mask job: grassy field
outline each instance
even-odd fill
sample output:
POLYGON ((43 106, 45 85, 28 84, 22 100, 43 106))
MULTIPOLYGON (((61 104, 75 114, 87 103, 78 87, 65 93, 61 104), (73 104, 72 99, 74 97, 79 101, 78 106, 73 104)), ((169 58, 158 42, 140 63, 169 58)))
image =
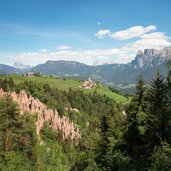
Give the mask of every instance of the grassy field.
POLYGON ((97 86, 90 90, 87 90, 79 88, 79 84, 80 85, 84 82, 80 80, 69 79, 69 78, 64 79, 60 78, 46 77, 38 77, 32 76, 32 77, 17 75, 0 75, 0 79, 8 78, 12 78, 16 84, 24 81, 29 80, 39 83, 43 84, 48 83, 53 89, 54 87, 59 89, 66 90, 66 91, 70 88, 74 89, 75 90, 79 89, 85 92, 86 93, 92 93, 95 89, 99 95, 105 95, 111 98, 117 102, 120 103, 125 103, 123 104, 129 103, 129 100, 127 98, 120 95, 112 92, 109 88, 97 85, 97 86))

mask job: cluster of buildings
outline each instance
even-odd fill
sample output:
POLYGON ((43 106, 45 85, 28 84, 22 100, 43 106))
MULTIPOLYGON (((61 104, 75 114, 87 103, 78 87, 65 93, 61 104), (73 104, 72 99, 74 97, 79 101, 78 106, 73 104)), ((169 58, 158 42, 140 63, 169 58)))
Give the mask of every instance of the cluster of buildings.
POLYGON ((92 81, 90 77, 89 78, 89 79, 85 81, 84 82, 83 84, 79 86, 80 88, 87 89, 91 89, 96 86, 96 83, 92 81))
POLYGON ((30 77, 33 76, 43 76, 43 74, 38 72, 36 73, 31 72, 27 72, 25 75, 30 77))
POLYGON ((26 76, 34 76, 34 73, 33 72, 30 72, 26 73, 26 76))

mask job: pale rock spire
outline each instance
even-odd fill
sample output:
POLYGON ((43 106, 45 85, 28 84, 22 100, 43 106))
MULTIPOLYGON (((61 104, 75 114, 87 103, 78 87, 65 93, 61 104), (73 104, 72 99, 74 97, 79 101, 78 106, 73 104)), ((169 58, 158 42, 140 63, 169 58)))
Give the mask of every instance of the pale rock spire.
MULTIPOLYGON (((40 100, 31 96, 29 98, 25 92, 26 91, 21 90, 19 94, 15 93, 17 92, 11 92, 9 93, 13 100, 19 105, 20 113, 23 114, 24 112, 28 112, 32 114, 33 114, 37 113, 38 117, 37 116, 36 127, 36 133, 39 135, 42 128, 43 128, 45 120, 53 129, 53 130, 57 132, 60 131, 62 132, 62 136, 64 140, 67 139, 71 139, 69 140, 75 141, 79 140, 81 137, 78 127, 74 123, 70 121, 68 117, 64 116, 61 117, 59 116, 57 111, 56 110, 48 109, 45 104, 44 104, 39 101, 40 100)), ((3 98, 5 94, 5 93, 1 87, 0 92, 0 98, 3 98)))

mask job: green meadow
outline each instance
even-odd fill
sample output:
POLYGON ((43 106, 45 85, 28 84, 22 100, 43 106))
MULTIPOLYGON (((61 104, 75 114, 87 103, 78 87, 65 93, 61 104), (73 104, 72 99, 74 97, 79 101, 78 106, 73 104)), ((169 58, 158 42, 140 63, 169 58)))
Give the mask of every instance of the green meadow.
POLYGON ((81 90, 85 92, 86 93, 93 93, 95 89, 96 90, 98 94, 103 95, 101 96, 105 95, 111 98, 117 102, 118 103, 123 103, 125 104, 129 102, 129 100, 125 97, 116 93, 112 92, 108 87, 103 87, 105 86, 98 85, 92 89, 90 90, 80 88, 79 86, 82 85, 83 81, 82 80, 78 80, 69 78, 63 78, 45 77, 28 76, 16 75, 0 75, 0 79, 8 78, 12 78, 16 84, 20 83, 24 81, 31 80, 31 81, 39 83, 44 84, 48 83, 52 88, 57 88, 62 90, 66 90, 66 91, 70 88, 72 88, 74 90, 81 90))

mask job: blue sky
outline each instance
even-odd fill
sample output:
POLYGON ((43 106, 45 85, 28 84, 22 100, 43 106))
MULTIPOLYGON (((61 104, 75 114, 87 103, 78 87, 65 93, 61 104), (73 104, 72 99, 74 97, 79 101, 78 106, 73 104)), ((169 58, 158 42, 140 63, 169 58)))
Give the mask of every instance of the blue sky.
POLYGON ((90 64, 97 60, 103 62, 122 63, 126 63, 132 60, 139 49, 152 48, 156 48, 158 49, 171 46, 171 42, 170 38, 171 34, 171 23, 170 21, 171 15, 170 11, 171 7, 171 2, 167 0, 85 0, 5 0, 0 0, 0 63, 4 63, 12 65, 16 61, 28 64, 36 64, 45 62, 47 60, 73 60, 90 64))

